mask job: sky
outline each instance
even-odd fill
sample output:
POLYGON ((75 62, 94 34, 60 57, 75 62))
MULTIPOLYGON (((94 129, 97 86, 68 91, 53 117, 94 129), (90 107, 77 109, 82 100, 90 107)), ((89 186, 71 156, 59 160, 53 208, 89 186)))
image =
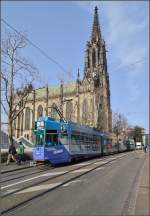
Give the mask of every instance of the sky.
MULTIPOLYGON (((22 55, 30 60, 38 69, 41 77, 35 82, 35 87, 41 87, 47 85, 54 85, 59 84, 62 79, 66 82, 74 81, 77 76, 77 70, 80 69, 81 79, 83 76, 86 42, 90 39, 93 20, 94 7, 97 5, 99 10, 98 10, 101 32, 107 46, 107 60, 110 79, 111 103, 112 111, 122 113, 127 117, 128 121, 131 126, 139 125, 145 128, 147 133, 149 126, 149 66, 148 62, 149 56, 149 20, 148 1, 89 1, 39 1, 3 1, 1 9, 2 14, 2 18, 14 27, 20 32, 25 33, 28 38, 62 66, 66 70, 63 70, 43 55, 30 44, 22 51, 22 55)), ((5 36, 5 32, 11 31, 3 22, 1 26, 2 32, 2 36, 5 36)))

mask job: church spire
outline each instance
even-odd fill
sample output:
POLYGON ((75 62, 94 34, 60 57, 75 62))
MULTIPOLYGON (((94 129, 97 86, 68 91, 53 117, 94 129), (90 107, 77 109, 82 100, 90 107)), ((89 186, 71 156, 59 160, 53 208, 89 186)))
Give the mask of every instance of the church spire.
POLYGON ((101 39, 101 35, 99 23, 98 10, 97 6, 95 7, 94 18, 93 25, 91 39, 92 42, 97 42, 101 39))

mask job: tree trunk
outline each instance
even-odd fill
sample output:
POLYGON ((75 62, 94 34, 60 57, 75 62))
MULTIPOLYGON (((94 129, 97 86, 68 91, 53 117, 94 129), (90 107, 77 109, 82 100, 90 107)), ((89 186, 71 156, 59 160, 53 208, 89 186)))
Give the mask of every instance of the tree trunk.
POLYGON ((117 139, 118 149, 118 153, 119 151, 119 134, 117 134, 117 139))
POLYGON ((9 143, 10 145, 13 144, 13 123, 9 115, 9 121, 8 119, 9 125, 8 123, 9 126, 9 130, 8 128, 9 134, 9 143))

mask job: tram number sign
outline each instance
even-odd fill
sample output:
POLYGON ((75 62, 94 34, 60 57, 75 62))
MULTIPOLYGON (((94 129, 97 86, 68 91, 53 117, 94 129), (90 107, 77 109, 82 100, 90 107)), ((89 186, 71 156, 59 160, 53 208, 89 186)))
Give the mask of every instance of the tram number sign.
POLYGON ((38 129, 43 128, 44 128, 44 122, 42 120, 41 122, 37 122, 37 127, 38 129))

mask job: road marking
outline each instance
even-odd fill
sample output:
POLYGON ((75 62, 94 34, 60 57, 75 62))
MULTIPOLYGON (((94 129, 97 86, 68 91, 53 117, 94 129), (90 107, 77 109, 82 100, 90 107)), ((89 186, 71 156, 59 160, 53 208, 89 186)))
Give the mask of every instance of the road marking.
POLYGON ((95 169, 97 171, 103 169, 104 169, 104 167, 100 167, 95 169))
POLYGON ((85 172, 92 170, 90 169, 78 169, 80 170, 75 170, 70 173, 74 173, 85 172))
POLYGON ((112 160, 116 160, 118 158, 114 157, 112 158, 110 159, 112 160))
POLYGON ((102 162, 101 161, 93 163, 97 165, 98 163, 98 165, 101 164, 106 164, 108 162, 102 162))
POLYGON ((83 180, 76 180, 69 182, 63 185, 63 187, 69 186, 71 184, 78 183, 76 182, 81 182, 83 180))
POLYGON ((61 172, 53 172, 40 175, 27 179, 23 180, 19 182, 12 183, 12 184, 1 187, 1 189, 4 189, 18 184, 30 181, 34 179, 35 179, 47 176, 57 175, 62 174, 68 171, 63 171, 61 172))
POLYGON ((7 191, 2 194, 2 195, 6 195, 19 189, 17 188, 14 189, 6 190, 7 191))
POLYGON ((20 191, 14 194, 20 194, 24 193, 33 192, 41 190, 44 190, 51 189, 63 183, 61 182, 56 182, 58 183, 48 184, 47 184, 36 186, 31 187, 24 190, 20 191))
POLYGON ((81 166, 92 164, 88 162, 84 162, 86 163, 81 163, 73 165, 74 166, 80 166, 83 165, 81 166))
POLYGON ((66 173, 68 171, 61 171, 59 172, 53 172, 44 174, 41 176, 47 176, 54 175, 58 175, 66 173))

